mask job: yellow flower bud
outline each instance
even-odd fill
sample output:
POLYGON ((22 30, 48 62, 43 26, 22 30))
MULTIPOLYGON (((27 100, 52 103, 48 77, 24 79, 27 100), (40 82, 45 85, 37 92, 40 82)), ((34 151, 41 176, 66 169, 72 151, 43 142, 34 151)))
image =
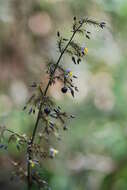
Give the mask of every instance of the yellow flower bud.
POLYGON ((74 76, 73 75, 72 71, 70 71, 69 74, 70 77, 74 76))
POLYGON ((84 54, 87 55, 88 53, 88 48, 84 48, 84 54))

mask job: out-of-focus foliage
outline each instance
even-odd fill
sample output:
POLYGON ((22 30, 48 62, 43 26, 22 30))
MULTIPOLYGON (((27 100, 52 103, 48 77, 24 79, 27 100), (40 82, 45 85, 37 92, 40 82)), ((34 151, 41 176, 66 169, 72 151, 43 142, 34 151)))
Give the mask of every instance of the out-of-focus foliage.
MULTIPOLYGON (((59 190, 111 190, 127 190, 127 108, 127 74, 126 53, 127 45, 126 41, 127 27, 126 23, 127 17, 127 0, 106 0, 102 1, 92 0, 88 1, 84 0, 27 0, 1 0, 0 5, 0 101, 0 124, 8 126, 9 128, 22 133, 30 132, 34 124, 34 119, 22 111, 24 105, 31 93, 29 86, 33 81, 40 81, 45 70, 45 65, 49 56, 53 59, 57 57, 56 50, 56 30, 64 31, 67 37, 69 36, 68 29, 74 15, 79 16, 87 16, 99 20, 104 20, 108 27, 102 32, 95 33, 94 27, 91 41, 79 37, 79 41, 84 41, 83 46, 86 44, 89 50, 88 56, 84 62, 78 67, 74 65, 73 72, 78 78, 77 86, 79 87, 79 93, 76 93, 74 101, 69 95, 66 99, 56 91, 61 88, 59 83, 49 90, 56 100, 70 112, 76 115, 76 119, 71 124, 67 133, 62 135, 62 141, 53 143, 59 151, 56 159, 43 162, 43 168, 40 172, 43 177, 49 180, 52 189, 59 190)), ((6 155, 0 149, 0 188, 4 190, 8 188, 6 181, 9 181, 10 173, 6 173, 13 169, 6 155)), ((17 152, 14 147, 10 147, 9 152, 15 160, 23 160, 22 155, 17 152)), ((72 64, 70 59, 66 56, 65 60, 67 65, 72 64)), ((13 189, 17 189, 16 183, 10 183, 13 189)), ((25 188, 23 184, 19 181, 19 187, 25 188)))

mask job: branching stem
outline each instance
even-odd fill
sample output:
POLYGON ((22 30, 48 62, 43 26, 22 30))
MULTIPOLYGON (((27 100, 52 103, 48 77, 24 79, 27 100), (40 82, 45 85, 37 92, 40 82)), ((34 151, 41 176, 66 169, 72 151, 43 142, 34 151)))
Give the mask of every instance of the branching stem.
MULTIPOLYGON (((38 113, 37 117, 33 131, 31 139, 28 145, 27 153, 28 155, 27 170, 27 178, 28 186, 28 190, 31 190, 32 185, 31 170, 31 166, 29 160, 33 159, 32 158, 31 152, 30 149, 32 146, 33 145, 36 134, 36 133, 38 126, 40 118, 41 110, 42 110, 43 102, 41 102, 38 113)), ((43 97, 45 97, 47 94, 49 87, 52 82, 52 80, 54 76, 55 72, 57 69, 61 60, 61 59, 66 51, 68 47, 73 39, 78 30, 81 28, 84 23, 84 21, 82 21, 78 27, 78 28, 74 30, 70 39, 61 53, 56 63, 53 71, 51 76, 45 89, 43 97)))

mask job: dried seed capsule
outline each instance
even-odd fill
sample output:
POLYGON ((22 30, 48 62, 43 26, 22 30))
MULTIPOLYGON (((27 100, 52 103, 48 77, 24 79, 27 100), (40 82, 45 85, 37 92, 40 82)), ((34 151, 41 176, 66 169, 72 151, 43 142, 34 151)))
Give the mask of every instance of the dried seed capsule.
POLYGON ((68 89, 67 88, 66 86, 65 86, 61 88, 62 93, 66 93, 68 89))

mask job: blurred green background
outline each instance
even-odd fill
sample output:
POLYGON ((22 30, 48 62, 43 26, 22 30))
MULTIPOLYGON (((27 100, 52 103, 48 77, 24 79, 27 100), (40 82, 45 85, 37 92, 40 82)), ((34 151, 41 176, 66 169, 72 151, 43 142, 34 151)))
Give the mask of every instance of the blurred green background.
MULTIPOLYGON (((43 79, 43 75, 45 71, 45 66, 47 58, 56 59, 58 55, 56 48, 56 31, 60 30, 65 36, 69 36, 73 16, 82 17, 87 16, 97 20, 106 22, 107 28, 103 30, 93 27, 89 27, 92 33, 91 40, 83 38, 79 39, 84 44, 88 47, 89 53, 85 60, 79 65, 73 65, 70 60, 66 56, 64 60, 78 77, 77 85, 79 86, 79 92, 73 100, 70 96, 65 97, 60 93, 58 84, 51 88, 49 92, 53 97, 57 103, 61 105, 65 110, 76 115, 76 119, 69 123, 68 122, 69 130, 62 133, 62 141, 54 141, 54 146, 60 151, 56 159, 48 161, 43 161, 42 166, 44 167, 40 171, 44 179, 48 180, 52 190, 127 190, 127 60, 127 56, 126 52, 127 48, 127 0, 29 0, 0 0, 0 125, 5 125, 9 128, 18 132, 31 134, 35 120, 36 119, 22 111, 23 106, 32 92, 29 86, 33 81, 39 81, 43 79)), ((0 190, 11 189, 25 189, 25 185, 17 177, 16 182, 10 182, 9 178, 13 169, 9 161, 11 159, 18 159, 24 161, 24 154, 20 154, 14 149, 8 152, 0 150, 0 190)))

